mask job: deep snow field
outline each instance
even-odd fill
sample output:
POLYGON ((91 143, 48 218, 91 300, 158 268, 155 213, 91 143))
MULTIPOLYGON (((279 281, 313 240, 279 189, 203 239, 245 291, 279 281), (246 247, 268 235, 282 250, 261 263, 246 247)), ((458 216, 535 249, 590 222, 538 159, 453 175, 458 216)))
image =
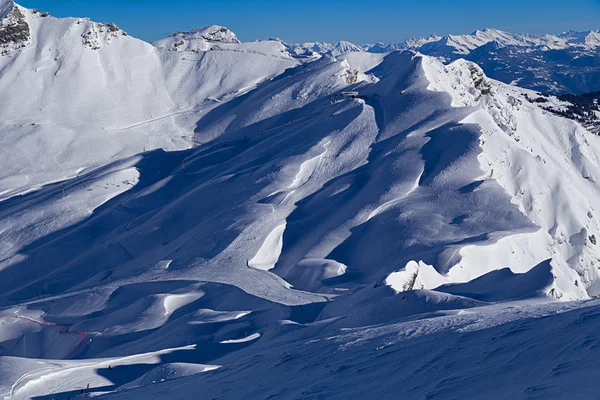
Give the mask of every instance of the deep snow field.
MULTIPOLYGON (((311 58, 294 57, 280 41, 241 43, 229 29, 214 26, 177 34, 152 45, 130 37, 113 25, 81 19, 59 19, 0 0, 0 389, 5 399, 81 399, 90 397, 139 399, 334 399, 597 398, 600 346, 600 276, 600 139, 575 122, 549 113, 530 100, 540 94, 489 79, 477 65, 460 59, 449 64, 412 52, 351 52, 311 58), (359 97, 343 96, 342 92, 358 91, 359 97)), ((559 109, 565 105, 550 96, 551 105, 559 109)))

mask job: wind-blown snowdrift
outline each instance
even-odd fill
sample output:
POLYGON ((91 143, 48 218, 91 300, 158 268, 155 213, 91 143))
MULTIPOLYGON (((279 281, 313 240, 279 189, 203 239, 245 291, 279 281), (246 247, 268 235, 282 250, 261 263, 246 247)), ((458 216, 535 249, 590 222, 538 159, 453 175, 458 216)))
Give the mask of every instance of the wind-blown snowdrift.
MULTIPOLYGON (((461 60, 446 66, 432 58, 409 52, 382 54, 356 52, 299 63, 279 41, 239 44, 232 32, 217 26, 174 35, 154 47, 126 36, 115 27, 74 19, 60 20, 18 7, 31 29, 31 42, 3 57, 0 90, 28 107, 0 104, 5 144, 20 136, 31 141, 31 153, 5 152, 13 157, 2 181, 6 199, 0 203, 0 356, 0 390, 10 398, 45 398, 103 394, 152 398, 166 394, 176 398, 202 390, 206 395, 233 397, 372 397, 472 395, 473 370, 465 360, 480 356, 478 369, 495 375, 520 356, 531 360, 529 350, 512 345, 514 341, 528 344, 552 333, 554 347, 566 344, 551 326, 577 326, 586 336, 577 337, 578 349, 594 350, 591 323, 597 304, 555 302, 595 297, 600 289, 598 264, 600 140, 575 122, 553 115, 527 100, 536 94, 488 79, 477 65, 461 60), (441 354, 449 354, 456 380, 430 373, 441 366, 441 354), (65 64, 43 70, 39 65, 46 50, 65 64), (42 139, 65 154, 44 161, 42 139), (195 149, 166 152, 180 147, 174 136, 194 138, 195 149), (81 35, 95 28, 99 38, 88 48, 81 35), (293 380, 309 375, 321 381, 307 387, 293 380), (114 91, 116 99, 101 107, 97 98, 114 91), (358 387, 348 392, 349 375, 359 378, 358 387), (90 168, 58 183, 47 183, 77 173, 76 168, 90 168), (255 385, 247 391, 238 389, 250 381, 255 385), (14 82, 27 87, 27 99, 14 82), (23 122, 37 113, 40 122, 23 122), (36 179, 22 184, 23 174, 36 179), (80 101, 64 101, 67 93, 80 101)), ((504 393, 564 394, 559 388, 547 386, 551 374, 572 377, 581 369, 571 366, 575 355, 565 360, 549 355, 548 374, 515 381, 504 393)), ((538 356, 526 366, 540 367, 538 356)))

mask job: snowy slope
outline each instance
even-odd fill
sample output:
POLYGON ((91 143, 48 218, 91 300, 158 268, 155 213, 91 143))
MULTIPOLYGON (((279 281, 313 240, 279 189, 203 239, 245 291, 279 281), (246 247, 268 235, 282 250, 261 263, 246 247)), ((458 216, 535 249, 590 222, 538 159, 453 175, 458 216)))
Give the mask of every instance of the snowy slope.
POLYGON ((595 360, 598 353, 598 301, 566 307, 560 305, 542 306, 525 306, 519 303, 421 316, 422 320, 400 321, 390 324, 334 331, 327 323, 314 326, 290 327, 286 336, 279 341, 249 348, 223 360, 229 367, 176 381, 156 384, 99 398, 112 399, 142 398, 146 399, 185 398, 191 393, 201 393, 209 398, 255 399, 274 398, 380 399, 415 398, 473 399, 539 398, 554 399, 572 398, 591 399, 598 395, 595 380, 598 369, 595 360))
MULTIPOLYGON (((92 396, 143 398, 186 398, 191 393, 227 398, 510 397, 589 395, 592 385, 574 385, 576 377, 591 376, 595 367, 586 361, 597 347, 597 303, 588 299, 599 295, 600 139, 576 122, 542 109, 536 93, 489 79, 478 65, 462 59, 445 65, 437 59, 412 52, 371 53, 357 50, 313 59, 297 60, 279 40, 241 44, 226 28, 210 27, 177 34, 153 46, 129 37, 114 26, 76 19, 57 19, 4 2, 4 14, 26 20, 31 37, 1 57, 0 90, 13 101, 1 104, 3 196, 0 211, 0 395, 16 399, 86 398, 92 396)), ((560 110, 564 103, 550 96, 545 100, 560 110)))
MULTIPOLYGON (((476 65, 461 61, 447 67, 433 59, 406 53, 393 53, 382 59, 324 60, 304 65, 210 111, 198 124, 195 134, 207 142, 193 150, 177 153, 151 152, 73 181, 65 188, 55 185, 2 204, 2 216, 11 246, 5 247, 0 288, 4 322, 2 348, 22 377, 12 389, 16 399, 51 393, 43 383, 58 374, 82 374, 80 380, 64 379, 50 390, 55 394, 74 394, 91 381, 94 393, 112 392, 159 382, 172 367, 177 377, 187 374, 185 365, 234 367, 228 357, 257 343, 270 348, 291 328, 308 341, 315 327, 330 326, 330 335, 342 328, 365 326, 432 311, 480 307, 488 302, 533 298, 538 302, 585 298, 597 289, 596 248, 590 238, 597 230, 594 214, 599 196, 591 182, 598 160, 597 139, 575 123, 546 113, 518 96, 528 93, 487 79, 476 65), (109 174, 130 171, 133 162, 138 174, 133 186, 105 203, 90 195, 119 180, 109 174), (128 378, 111 376, 105 364, 127 368, 123 357, 151 354, 192 345, 196 346, 129 369, 128 378), (52 231, 37 231, 39 210, 52 210, 66 203, 93 211, 74 222, 62 212, 46 217, 56 225, 52 231), (25 363, 25 358, 88 360, 87 370, 59 362, 59 371, 25 363), (377 77, 348 83, 344 71, 352 64, 377 77), (349 86, 360 92, 362 98, 351 100, 338 95, 349 86), (440 287, 439 291, 424 295, 410 290, 440 287), (299 98, 291 95, 309 86, 309 97, 299 98), (406 302, 411 306, 382 313, 406 302), (89 187, 90 199, 78 199, 89 187)), ((494 326, 518 318, 510 312, 494 326)))
MULTIPOLYGON (((58 180, 68 178, 116 159, 157 148, 176 150, 190 147, 192 130, 198 113, 243 92, 297 64, 276 42, 241 44, 230 34, 223 37, 203 30, 197 32, 210 38, 227 40, 231 47, 209 52, 186 52, 175 55, 128 36, 112 24, 100 24, 81 19, 58 19, 15 6, 2 23, 10 23, 17 12, 29 31, 26 42, 16 35, 16 42, 7 44, 7 51, 0 59, 0 89, 4 100, 0 105, 0 136, 1 152, 0 197, 4 198, 58 180)), ((6 8, 12 3, 4 2, 6 8)))

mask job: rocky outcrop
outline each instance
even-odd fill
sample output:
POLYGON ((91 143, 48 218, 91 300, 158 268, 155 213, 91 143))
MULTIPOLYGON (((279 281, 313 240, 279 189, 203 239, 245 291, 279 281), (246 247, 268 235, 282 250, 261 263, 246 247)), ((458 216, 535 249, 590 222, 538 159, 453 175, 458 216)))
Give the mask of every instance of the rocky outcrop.
POLYGON ((92 50, 100 50, 102 42, 109 44, 111 40, 116 39, 120 36, 127 36, 127 33, 121 30, 118 26, 113 23, 92 23, 89 29, 81 35, 84 45, 92 50))
POLYGON ((13 5, 12 8, 0 22, 0 55, 8 55, 13 51, 24 47, 29 43, 31 35, 29 26, 22 11, 19 7, 13 5))

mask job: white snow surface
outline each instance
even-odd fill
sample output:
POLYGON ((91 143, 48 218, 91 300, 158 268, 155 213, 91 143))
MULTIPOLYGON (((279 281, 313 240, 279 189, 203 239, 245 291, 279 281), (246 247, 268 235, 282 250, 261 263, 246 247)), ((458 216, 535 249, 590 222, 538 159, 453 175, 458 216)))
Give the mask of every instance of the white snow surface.
POLYGON ((193 128, 198 116, 222 102, 237 96, 298 63, 282 52, 282 46, 276 42, 240 44, 232 33, 222 38, 208 28, 194 33, 200 37, 227 40, 223 48, 203 52, 183 51, 173 54, 127 35, 116 27, 73 18, 57 19, 22 9, 31 32, 31 40, 25 47, 0 57, 0 90, 3 96, 0 106, 0 143, 1 147, 0 198, 6 198, 52 182, 77 176, 77 170, 91 170, 114 160, 155 149, 178 150, 192 147, 193 128))
MULTIPOLYGON (((591 383, 596 373, 598 302, 589 298, 600 295, 600 189, 600 139, 575 122, 553 115, 525 99, 535 93, 488 79, 479 67, 461 59, 448 65, 414 52, 369 53, 359 49, 299 60, 278 40, 241 44, 230 30, 216 26, 175 34, 154 46, 130 37, 115 26, 76 18, 58 19, 19 7, 32 36, 0 57, 0 162, 0 395, 16 399, 90 398, 188 398, 192 392, 210 398, 593 398, 598 387, 591 383), (355 99, 342 92, 357 92, 355 99)), ((472 35, 481 41, 504 36, 494 30, 472 35)), ((468 49, 475 38, 448 38, 468 49)), ((4 0, 5 19, 19 17, 4 0)))

